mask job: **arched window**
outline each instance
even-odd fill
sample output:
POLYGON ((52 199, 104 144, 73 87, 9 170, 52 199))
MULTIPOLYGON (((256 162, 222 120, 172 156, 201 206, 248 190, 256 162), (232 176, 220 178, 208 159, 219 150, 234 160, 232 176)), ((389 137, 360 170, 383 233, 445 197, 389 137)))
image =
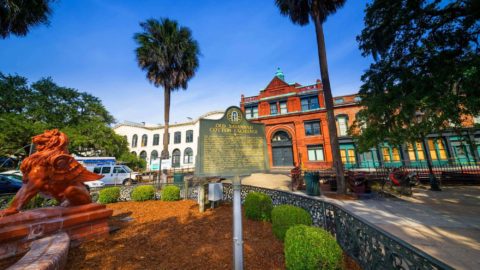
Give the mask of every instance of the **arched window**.
POLYGON ((146 134, 145 134, 143 135, 142 136, 141 145, 142 147, 147 146, 148 138, 146 134))
POLYGON ((140 155, 139 155, 141 159, 146 160, 147 159, 147 155, 146 151, 144 151, 140 152, 140 155))
POLYGON ((193 163, 193 150, 190 148, 186 148, 184 151, 184 164, 189 164, 193 163))
POLYGON ((193 142, 193 130, 187 130, 186 133, 186 142, 188 143, 193 142))
POLYGON ((272 139, 272 142, 281 142, 290 141, 290 138, 287 132, 283 131, 279 131, 277 132, 276 132, 272 139))
POLYGON ((135 155, 136 157, 137 155, 138 154, 134 151, 130 152, 135 155))
POLYGON ((154 149, 151 153, 151 158, 149 159, 153 160, 156 160, 158 157, 158 152, 155 150, 154 149))
POLYGON ((172 167, 180 167, 180 161, 181 153, 179 149, 175 149, 172 154, 172 167))
POLYGON ((153 144, 154 146, 159 145, 159 143, 160 139, 159 141, 160 135, 158 134, 154 134, 153 139, 153 144))
POLYGON ((125 134, 125 136, 123 136, 125 140, 125 142, 126 140, 128 145, 128 138, 125 134))
POLYGON ((136 134, 134 136, 133 134, 131 146, 133 147, 137 147, 138 137, 136 134))

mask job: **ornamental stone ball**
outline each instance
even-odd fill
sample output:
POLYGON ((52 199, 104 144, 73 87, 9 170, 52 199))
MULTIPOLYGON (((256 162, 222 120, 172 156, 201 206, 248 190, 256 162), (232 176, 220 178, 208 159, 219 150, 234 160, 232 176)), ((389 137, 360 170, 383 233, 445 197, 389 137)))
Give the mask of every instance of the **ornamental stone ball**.
POLYGON ((21 188, 15 196, 11 204, 7 209, 0 211, 0 217, 18 213, 34 196, 40 193, 47 196, 52 197, 59 201, 63 207, 88 204, 92 202, 90 195, 83 183, 100 179, 104 176, 90 172, 70 155, 67 148, 68 144, 68 137, 57 129, 44 131, 44 133, 33 137, 32 141, 36 146, 37 152, 24 159, 20 168, 23 174, 23 184, 21 188))

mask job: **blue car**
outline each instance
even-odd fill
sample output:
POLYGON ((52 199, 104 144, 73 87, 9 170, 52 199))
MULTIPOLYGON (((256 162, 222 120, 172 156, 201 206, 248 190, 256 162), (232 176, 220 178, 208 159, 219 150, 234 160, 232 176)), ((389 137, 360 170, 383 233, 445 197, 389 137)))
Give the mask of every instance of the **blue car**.
POLYGON ((14 175, 10 175, 0 174, 0 194, 15 193, 20 189, 22 185, 22 181, 20 177, 14 175))

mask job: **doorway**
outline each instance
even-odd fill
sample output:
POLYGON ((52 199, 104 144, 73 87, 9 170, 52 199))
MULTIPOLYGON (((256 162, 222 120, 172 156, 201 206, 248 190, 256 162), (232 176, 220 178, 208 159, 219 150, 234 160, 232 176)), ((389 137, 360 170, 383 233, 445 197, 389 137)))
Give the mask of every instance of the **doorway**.
POLYGON ((272 151, 272 161, 274 167, 289 167, 293 166, 293 157, 292 142, 291 138, 287 132, 283 131, 279 131, 274 134, 271 141, 272 151))

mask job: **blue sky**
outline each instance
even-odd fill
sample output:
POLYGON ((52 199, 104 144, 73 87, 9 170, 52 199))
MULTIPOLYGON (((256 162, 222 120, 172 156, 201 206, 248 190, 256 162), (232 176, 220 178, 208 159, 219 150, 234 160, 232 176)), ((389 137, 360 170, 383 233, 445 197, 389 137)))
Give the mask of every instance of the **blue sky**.
MULTIPOLYGON (((163 89, 156 88, 146 80, 144 72, 139 69, 134 55, 135 43, 132 36, 141 30, 138 23, 149 18, 169 17, 190 28, 201 49, 200 68, 186 91, 181 90, 172 94, 171 107, 171 123, 187 121, 187 117, 195 118, 209 111, 222 110, 231 105, 238 105, 242 94, 249 96, 255 95, 269 83, 278 67, 284 72, 286 81, 309 85, 320 77, 315 34, 313 25, 302 27, 292 24, 288 18, 280 15, 273 1, 258 0, 226 1, 211 0, 192 1, 76 0, 61 0, 54 3, 50 26, 37 26, 25 37, 19 38, 14 36, 0 41, 0 72, 25 76, 31 82, 50 75, 57 84, 88 92, 102 99, 103 103, 119 122, 125 120, 153 123, 163 123, 163 89)), ((351 0, 337 13, 328 19, 324 27, 330 76, 334 96, 357 92, 361 83, 360 78, 371 60, 361 56, 356 39, 363 27, 363 11, 367 2, 351 0)))

